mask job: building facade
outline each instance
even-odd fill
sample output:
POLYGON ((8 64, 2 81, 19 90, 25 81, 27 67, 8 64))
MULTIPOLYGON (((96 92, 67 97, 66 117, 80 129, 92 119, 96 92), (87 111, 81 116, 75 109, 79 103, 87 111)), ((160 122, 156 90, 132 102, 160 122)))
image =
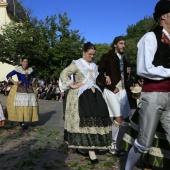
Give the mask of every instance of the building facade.
MULTIPOLYGON (((13 21, 11 17, 15 18, 15 22, 21 22, 24 17, 25 17, 26 13, 24 9, 20 3, 16 0, 0 0, 0 27, 5 27, 5 25, 6 25, 13 21)), ((6 78, 7 73, 8 73, 14 69, 15 69, 15 66, 5 63, 0 62, 0 81, 8 80, 6 78)), ((17 79, 15 75, 14 77, 13 77, 15 81, 17 79)), ((2 34, 1 29, 0 30, 0 34, 2 34)))

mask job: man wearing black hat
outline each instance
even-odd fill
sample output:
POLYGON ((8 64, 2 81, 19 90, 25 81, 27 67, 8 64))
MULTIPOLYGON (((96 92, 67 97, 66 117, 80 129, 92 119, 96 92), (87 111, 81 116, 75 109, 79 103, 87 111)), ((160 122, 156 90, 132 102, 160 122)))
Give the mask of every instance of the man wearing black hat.
POLYGON ((142 153, 150 150, 159 120, 166 133, 167 140, 168 140, 170 144, 170 0, 163 0, 156 3, 155 10, 153 15, 156 22, 158 22, 158 26, 152 31, 145 34, 138 43, 137 66, 137 74, 142 77, 143 77, 144 81, 143 88, 142 87, 141 105, 139 109, 140 116, 139 121, 139 134, 137 138, 134 143, 134 146, 130 149, 127 160, 125 170, 132 170, 135 164, 139 159, 142 153))
POLYGON ((123 57, 125 46, 125 40, 123 36, 119 36, 114 38, 114 40, 112 44, 112 49, 107 53, 102 56, 98 67, 99 75, 97 79, 98 83, 103 85, 104 87, 103 95, 107 104, 109 111, 110 117, 111 117, 113 121, 112 128, 112 142, 110 150, 111 155, 112 154, 122 154, 118 150, 116 144, 117 146, 117 138, 119 131, 123 118, 126 118, 131 115, 131 112, 126 92, 125 88, 125 84, 127 81, 127 60, 126 62, 124 55, 123 57))

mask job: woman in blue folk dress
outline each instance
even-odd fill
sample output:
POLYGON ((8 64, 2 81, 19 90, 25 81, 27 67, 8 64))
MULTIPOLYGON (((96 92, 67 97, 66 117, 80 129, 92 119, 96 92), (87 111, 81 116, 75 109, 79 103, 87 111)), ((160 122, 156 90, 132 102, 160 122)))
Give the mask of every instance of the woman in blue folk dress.
POLYGON ((33 70, 33 69, 28 67, 28 60, 25 58, 23 58, 21 62, 21 66, 15 68, 15 70, 14 70, 8 74, 7 75, 7 79, 11 81, 14 85, 12 87, 8 96, 6 106, 7 110, 8 118, 9 121, 13 121, 20 122, 22 126, 23 129, 27 129, 28 128, 26 122, 34 122, 39 120, 38 105, 37 99, 35 95, 33 90, 32 85, 36 79, 36 75, 33 70), (12 78, 13 75, 17 75, 18 79, 18 81, 14 81, 12 78))

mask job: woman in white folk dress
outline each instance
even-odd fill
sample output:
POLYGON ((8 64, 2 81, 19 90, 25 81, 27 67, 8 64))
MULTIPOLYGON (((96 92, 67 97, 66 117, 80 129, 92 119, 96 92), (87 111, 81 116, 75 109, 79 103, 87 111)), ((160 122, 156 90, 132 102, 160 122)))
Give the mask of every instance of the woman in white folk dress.
POLYGON ((104 150, 109 148, 111 143, 111 122, 107 106, 103 97, 100 88, 96 84, 96 79, 98 75, 98 71, 97 66, 93 61, 95 56, 96 48, 92 43, 88 42, 83 45, 83 57, 77 60, 73 60, 71 64, 63 70, 61 74, 60 73, 60 77, 62 84, 62 89, 66 90, 70 87, 67 98, 66 109, 65 114, 64 135, 64 139, 68 144, 68 148, 84 149, 88 150, 89 156, 91 163, 95 164, 99 162, 95 153, 96 149, 104 150), (74 74, 75 78, 75 82, 69 79, 69 76, 74 74))

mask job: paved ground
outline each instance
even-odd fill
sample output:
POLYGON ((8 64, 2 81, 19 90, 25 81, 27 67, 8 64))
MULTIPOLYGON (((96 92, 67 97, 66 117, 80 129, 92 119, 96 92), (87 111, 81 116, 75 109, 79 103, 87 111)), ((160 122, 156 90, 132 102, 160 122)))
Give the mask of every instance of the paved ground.
MULTIPOLYGON (((114 156, 110 155, 107 151, 97 153, 100 163, 96 165, 90 165, 88 158, 78 154, 73 150, 69 150, 66 145, 63 141, 63 131, 62 108, 62 102, 51 101, 45 100, 39 100, 40 121, 36 123, 31 123, 28 130, 22 131, 18 123, 14 123, 10 122, 4 127, 0 127, 0 170, 46 170, 50 169, 59 170, 88 170, 92 169, 97 170, 123 170, 126 158, 126 155, 121 157, 114 156)), ((4 108, 6 101, 7 97, 0 94, 0 100, 4 108)), ((119 138, 120 140, 126 128, 126 124, 121 128, 121 132, 119 138)), ((139 170, 141 169, 135 168, 135 170, 139 170)))

